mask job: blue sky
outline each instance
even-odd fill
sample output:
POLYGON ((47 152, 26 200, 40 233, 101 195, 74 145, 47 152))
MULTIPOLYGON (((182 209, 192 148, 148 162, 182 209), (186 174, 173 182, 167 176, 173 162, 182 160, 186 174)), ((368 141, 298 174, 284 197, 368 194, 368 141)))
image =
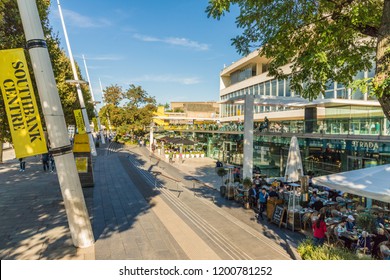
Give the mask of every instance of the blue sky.
MULTIPOLYGON (((108 85, 118 84, 126 90, 131 83, 143 88, 160 103, 175 101, 217 101, 219 96, 219 74, 224 65, 228 65, 237 60, 241 57, 231 45, 231 39, 239 33, 235 23, 236 12, 228 14, 219 21, 208 17, 205 12, 208 0, 113 0, 107 1, 85 0, 61 0, 60 2, 72 51, 75 59, 81 68, 84 80, 86 78, 82 54, 86 57, 90 78, 96 100, 101 100, 101 93, 99 83, 100 78, 104 89, 108 85)), ((54 31, 58 33, 61 39, 61 47, 67 51, 64 35, 59 16, 57 1, 52 1, 50 23, 54 31)))

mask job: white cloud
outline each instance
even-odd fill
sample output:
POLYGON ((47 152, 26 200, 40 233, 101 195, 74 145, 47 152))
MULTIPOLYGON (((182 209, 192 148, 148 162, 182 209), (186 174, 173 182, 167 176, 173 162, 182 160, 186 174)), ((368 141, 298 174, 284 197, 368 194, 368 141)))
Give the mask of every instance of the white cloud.
MULTIPOLYGON (((71 10, 66 9, 62 9, 63 14, 65 23, 71 25, 76 26, 82 28, 94 28, 110 26, 113 24, 107 19, 103 18, 93 18, 86 16, 83 15, 71 10)), ((57 9, 55 12, 55 16, 59 18, 59 13, 57 9)))
MULTIPOLYGON (((85 58, 88 62, 88 60, 103 61, 120 61, 124 59, 124 57, 123 56, 119 56, 114 54, 109 54, 107 55, 88 56, 85 56, 85 58)), ((78 58, 82 58, 82 56, 75 56, 78 58)))
POLYGON ((184 38, 172 37, 164 38, 160 38, 149 36, 139 34, 135 34, 133 37, 138 40, 146 42, 160 42, 165 43, 171 45, 175 45, 193 49, 201 51, 206 51, 209 49, 209 45, 190 40, 191 39, 184 38))
POLYGON ((199 78, 197 77, 182 77, 171 75, 146 75, 142 76, 129 79, 133 82, 156 82, 173 83, 177 83, 186 85, 190 85, 197 84, 201 82, 199 78))

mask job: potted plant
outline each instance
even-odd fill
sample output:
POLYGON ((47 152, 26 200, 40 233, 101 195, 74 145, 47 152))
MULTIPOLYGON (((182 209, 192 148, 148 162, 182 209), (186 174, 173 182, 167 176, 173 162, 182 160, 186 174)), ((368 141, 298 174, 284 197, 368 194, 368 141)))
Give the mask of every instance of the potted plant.
POLYGON ((220 186, 220 190, 221 196, 223 196, 224 197, 226 193, 226 186, 224 184, 223 180, 224 178, 227 174, 227 170, 225 168, 221 167, 217 169, 217 172, 216 170, 218 176, 221 177, 222 185, 220 186))

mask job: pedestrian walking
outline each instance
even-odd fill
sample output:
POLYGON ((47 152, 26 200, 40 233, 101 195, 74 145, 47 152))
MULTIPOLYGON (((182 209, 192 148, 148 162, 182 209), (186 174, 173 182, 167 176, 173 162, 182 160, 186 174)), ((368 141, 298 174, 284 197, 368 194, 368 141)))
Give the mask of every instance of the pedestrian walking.
POLYGON ((43 166, 43 170, 46 171, 44 172, 49 171, 49 154, 47 153, 41 155, 41 159, 43 166))
POLYGON ((22 172, 26 171, 25 170, 26 163, 24 159, 25 158, 19 158, 20 166, 20 170, 18 171, 22 172))
POLYGON ((181 153, 180 151, 179 156, 179 161, 180 163, 184 163, 182 151, 181 153))
POLYGON ((51 173, 54 172, 55 168, 55 162, 54 157, 50 152, 49 156, 50 166, 50 171, 51 173))
POLYGON ((263 220, 263 213, 266 209, 267 202, 268 198, 268 193, 267 193, 265 188, 262 188, 262 189, 258 196, 259 208, 258 221, 260 224, 260 220, 263 220))

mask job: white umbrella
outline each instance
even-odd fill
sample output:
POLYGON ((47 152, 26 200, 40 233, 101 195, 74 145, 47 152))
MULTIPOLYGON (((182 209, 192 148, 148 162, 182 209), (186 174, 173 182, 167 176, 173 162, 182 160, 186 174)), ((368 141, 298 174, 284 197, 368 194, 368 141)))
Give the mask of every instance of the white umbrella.
POLYGON ((326 186, 330 188, 361 196, 385 202, 390 203, 390 163, 385 165, 382 165, 373 167, 333 174, 313 178, 313 183, 319 185, 326 186))
POLYGON ((295 182, 299 180, 302 175, 303 177, 303 172, 302 161, 300 153, 298 141, 296 136, 293 136, 291 139, 288 155, 285 173, 286 182, 287 181, 295 182))
MULTIPOLYGON (((303 174, 302 160, 301 157, 297 137, 293 136, 291 139, 285 173, 285 178, 287 182, 289 181, 294 182, 298 181, 303 174)), ((292 229, 294 232, 295 216, 295 212, 296 204, 295 206, 296 194, 296 190, 297 184, 290 184, 292 187, 293 198, 292 213, 292 229)), ((290 210, 288 208, 288 215, 290 215, 290 210)), ((289 200, 288 207, 290 208, 290 202, 289 200)), ((286 227, 288 223, 287 220, 286 227)))

